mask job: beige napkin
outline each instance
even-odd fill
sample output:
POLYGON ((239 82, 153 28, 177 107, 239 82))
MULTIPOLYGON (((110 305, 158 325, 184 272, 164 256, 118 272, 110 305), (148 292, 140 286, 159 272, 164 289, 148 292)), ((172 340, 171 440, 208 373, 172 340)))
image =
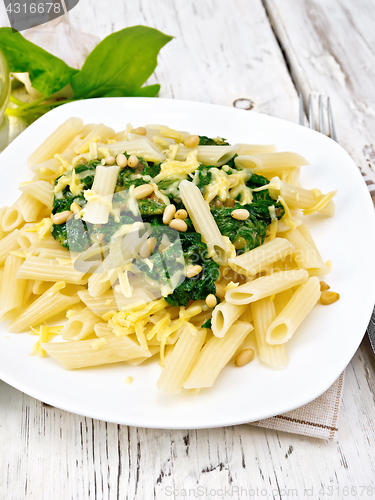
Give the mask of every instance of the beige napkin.
POLYGON ((295 410, 263 420, 254 422, 250 424, 256 426, 323 439, 336 441, 338 433, 338 419, 342 398, 344 379, 344 371, 333 385, 324 393, 319 397, 308 404, 295 410))
MULTIPOLYGON (((338 437, 338 419, 342 398, 344 379, 344 371, 333 385, 322 395, 308 404, 295 410, 274 417, 259 421, 253 422, 250 425, 298 434, 327 440, 336 441, 338 437)), ((367 186, 374 205, 375 205, 375 184, 366 174, 361 171, 367 186)))

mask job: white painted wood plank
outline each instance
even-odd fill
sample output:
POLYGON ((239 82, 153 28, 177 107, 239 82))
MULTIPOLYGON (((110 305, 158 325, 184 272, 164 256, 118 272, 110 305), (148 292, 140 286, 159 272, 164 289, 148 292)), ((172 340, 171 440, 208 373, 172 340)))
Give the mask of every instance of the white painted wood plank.
MULTIPOLYGON (((366 348, 362 348, 356 355, 347 372, 343 411, 340 420, 340 443, 336 444, 245 426, 196 431, 164 431, 130 428, 96 421, 47 407, 2 383, 0 389, 0 498, 25 499, 115 499, 184 498, 182 489, 193 489, 190 498, 202 493, 201 498, 247 498, 234 488, 226 494, 225 487, 255 489, 254 498, 307 498, 304 489, 314 487, 313 498, 343 498, 340 494, 319 493, 318 488, 372 485, 375 474, 374 454, 370 445, 374 440, 374 372, 366 348), (214 489, 214 493, 206 494, 202 488, 214 489)), ((294 87, 260 2, 254 1, 251 6, 244 0, 175 3, 171 0, 122 2, 113 0, 110 6, 91 0, 82 0, 70 14, 74 23, 83 29, 103 36, 126 25, 147 24, 177 37, 161 51, 157 71, 149 83, 159 82, 162 86, 161 96, 231 105, 236 98, 248 98, 253 101, 255 110, 292 120, 297 120, 298 104, 294 87)), ((321 89, 326 80, 317 77, 316 83, 321 89)), ((339 125, 350 131, 346 121, 339 125)), ((297 51, 298 45, 290 48, 297 51)))
POLYGON ((375 94, 373 89, 375 70, 374 34, 375 16, 375 2, 363 0, 355 2, 347 0, 328 2, 324 0, 297 2, 293 0, 263 0, 279 40, 287 56, 295 84, 304 96, 307 110, 307 97, 311 92, 316 98, 320 94, 331 97, 334 113, 336 127, 340 144, 350 153, 356 163, 375 181, 375 151, 373 143, 375 132, 375 94))

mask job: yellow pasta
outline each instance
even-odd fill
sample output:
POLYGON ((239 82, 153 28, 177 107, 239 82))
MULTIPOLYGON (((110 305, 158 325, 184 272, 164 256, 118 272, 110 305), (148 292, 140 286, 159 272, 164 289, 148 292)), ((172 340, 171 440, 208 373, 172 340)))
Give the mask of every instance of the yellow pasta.
POLYGON ((223 338, 213 337, 205 344, 191 373, 183 385, 184 389, 197 389, 212 386, 222 370, 227 364, 244 341, 247 335, 253 330, 253 325, 238 321, 229 330, 223 338))

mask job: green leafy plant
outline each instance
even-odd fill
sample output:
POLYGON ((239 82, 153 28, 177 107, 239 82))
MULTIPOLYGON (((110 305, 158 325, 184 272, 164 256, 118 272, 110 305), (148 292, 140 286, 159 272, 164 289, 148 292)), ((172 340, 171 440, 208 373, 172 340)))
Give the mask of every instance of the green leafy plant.
POLYGON ((20 117, 30 123, 48 111, 59 105, 77 100, 96 97, 134 96, 153 97, 157 95, 160 89, 160 85, 142 86, 155 70, 157 63, 157 56, 161 48, 173 38, 157 30, 144 26, 135 26, 121 30, 110 35, 97 45, 89 55, 80 71, 70 67, 63 61, 22 37, 20 33, 14 31, 10 28, 0 28, 0 50, 7 60, 11 73, 28 73, 33 87, 42 94, 42 97, 29 103, 25 103, 11 96, 10 99, 17 107, 7 109, 8 114, 20 117), (58 94, 64 89, 69 97, 61 98, 58 94))

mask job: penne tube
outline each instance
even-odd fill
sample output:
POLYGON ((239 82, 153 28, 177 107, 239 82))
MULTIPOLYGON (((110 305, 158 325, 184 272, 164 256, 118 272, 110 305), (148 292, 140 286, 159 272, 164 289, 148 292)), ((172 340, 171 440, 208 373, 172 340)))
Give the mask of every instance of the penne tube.
POLYGON ((100 318, 93 313, 90 309, 86 307, 82 310, 68 319, 68 320, 61 332, 62 338, 66 340, 71 340, 78 341, 86 338, 91 335, 95 333, 94 327, 100 322, 100 318))
POLYGON ((92 190, 98 196, 97 200, 88 202, 84 209, 84 213, 83 220, 95 224, 106 224, 108 221, 110 210, 112 207, 112 196, 114 192, 120 167, 116 166, 103 166, 99 165, 96 169, 92 190))
POLYGON ((17 274, 24 260, 23 258, 15 255, 10 254, 6 259, 4 266, 4 271, 1 288, 0 299, 0 315, 2 316, 14 310, 18 310, 22 305, 26 282, 24 279, 17 279, 17 274))
MULTIPOLYGON (((104 337, 108 335, 113 335, 114 333, 112 328, 105 322, 97 322, 94 326, 94 331, 97 337, 104 337)), ((100 321, 100 319, 97 320, 100 321)))
POLYGON ((102 316, 111 311, 118 311, 127 306, 135 304, 147 303, 155 299, 145 290, 147 289, 137 288, 133 293, 132 297, 126 298, 121 293, 117 293, 109 290, 97 297, 93 297, 87 290, 83 290, 78 293, 81 300, 98 316, 102 316))
POLYGON ((225 295, 225 299, 230 303, 239 305, 248 304, 301 284, 306 283, 310 275, 306 270, 302 269, 295 270, 275 272, 268 276, 261 277, 232 289, 228 290, 225 295))
POLYGON ((21 210, 17 203, 16 203, 8 209, 4 214, 2 218, 1 225, 3 231, 8 232, 12 231, 19 227, 24 221, 22 215, 21 210))
POLYGON ((43 204, 39 201, 25 193, 23 193, 18 200, 17 204, 18 204, 22 216, 25 222, 29 223, 31 222, 35 222, 43 206, 43 204))
MULTIPOLYGON (((52 209, 53 202, 54 198, 53 187, 51 183, 44 180, 36 180, 38 181, 33 181, 19 187, 22 192, 28 195, 44 205, 49 208, 52 209)), ((31 222, 30 220, 26 222, 31 222)))
POLYGON ((176 394, 181 392, 184 383, 192 371, 194 364, 205 340, 206 334, 206 330, 193 328, 186 326, 183 331, 170 355, 165 359, 165 365, 157 382, 157 386, 164 394, 176 394))
POLYGON ((215 307, 212 314, 211 328, 215 336, 220 338, 225 336, 229 329, 233 324, 244 312, 248 305, 239 305, 231 304, 225 301, 223 301, 215 307))
POLYGON ((253 326, 248 323, 238 321, 234 323, 227 333, 224 338, 212 337, 205 345, 199 355, 195 365, 186 381, 182 386, 186 389, 196 389, 212 386, 222 370, 231 359, 244 341, 247 335, 253 330, 253 326))
POLYGON ((306 159, 297 153, 287 152, 277 152, 273 153, 267 153, 252 155, 237 156, 234 161, 237 167, 252 169, 257 174, 262 175, 266 175, 270 173, 279 172, 290 171, 294 168, 309 164, 306 159))
POLYGON ((280 313, 269 326, 266 333, 266 340, 269 345, 283 344, 289 340, 302 322, 315 306, 321 295, 319 278, 313 277, 308 280, 306 284, 300 286, 280 313))
POLYGON ((293 257, 299 268, 307 270, 311 276, 322 276, 330 273, 330 269, 323 261, 316 247, 315 243, 312 243, 305 238, 298 229, 292 229, 283 233, 283 236, 289 240, 294 245, 295 249, 293 253, 293 257))
MULTIPOLYGON (((317 195, 311 190, 305 189, 299 186, 291 184, 281 180, 277 176, 271 179, 269 186, 269 193, 272 198, 276 200, 281 196, 290 209, 311 209, 316 206, 326 195, 317 195)), ((332 200, 330 200, 317 210, 321 214, 330 216, 334 215, 334 204, 332 200)))
POLYGON ((8 209, 10 207, 4 206, 0 208, 0 240, 3 239, 6 234, 2 227, 2 219, 5 213, 8 209))
POLYGON ((125 152, 129 155, 133 154, 144 159, 155 163, 159 163, 165 160, 166 158, 164 154, 160 152, 156 145, 147 139, 135 139, 137 140, 117 142, 110 144, 98 144, 98 148, 104 147, 108 152, 108 153, 115 156, 121 153, 125 153, 125 152))
POLYGON ((6 236, 1 240, 0 241, 0 264, 2 264, 6 259, 8 255, 11 251, 14 251, 20 248, 20 246, 18 242, 19 231, 16 229, 6 236))
POLYGON ((239 148, 237 152, 237 156, 250 155, 269 153, 272 153, 276 151, 276 149, 275 145, 267 145, 247 144, 236 144, 239 148))
POLYGON ((35 178, 38 179, 48 181, 53 181, 62 174, 64 173, 67 167, 72 161, 75 155, 74 151, 69 150, 59 155, 56 155, 56 158, 52 158, 46 161, 44 161, 29 168, 35 173, 35 178))
POLYGON ((222 265, 226 264, 228 256, 231 252, 231 245, 224 238, 221 234, 217 225, 211 213, 209 206, 205 201, 198 187, 191 182, 184 180, 180 183, 180 195, 194 226, 195 230, 201 234, 203 242, 207 245, 210 256, 218 263, 222 265))
POLYGON ((53 284, 52 282, 48 282, 39 280, 35 280, 33 285, 33 289, 32 291, 34 295, 41 295, 54 285, 53 284))
POLYGON ((127 337, 108 336, 104 338, 93 340, 73 341, 43 344, 43 349, 66 369, 75 369, 106 364, 121 362, 136 358, 142 357, 146 358, 151 356, 150 352, 143 349, 127 337), (103 340, 103 345, 94 344, 103 340))
POLYGON ((278 314, 284 309, 292 297, 294 292, 293 293, 293 289, 288 289, 275 295, 275 297, 273 301, 275 306, 276 312, 278 314))
POLYGON ((72 265, 68 266, 60 266, 57 260, 52 260, 40 257, 34 257, 32 256, 27 258, 21 267, 18 273, 18 278, 23 279, 29 279, 54 282, 63 281, 66 283, 77 284, 79 285, 87 283, 88 279, 85 274, 78 271, 72 265))
POLYGON ((67 147, 74 149, 75 153, 80 154, 85 153, 89 151, 89 144, 92 142, 96 142, 100 141, 103 142, 113 137, 115 133, 113 129, 104 125, 102 123, 93 126, 89 133, 84 136, 81 140, 75 141, 75 145, 71 144, 67 147))
POLYGON ((9 324, 9 330, 15 333, 23 332, 32 326, 37 326, 41 324, 56 315, 68 309, 72 306, 80 301, 80 299, 76 292, 83 288, 82 287, 70 286, 59 290, 53 287, 49 289, 38 298, 29 306, 15 319, 9 324))
POLYGON ((27 161, 28 168, 40 163, 41 163, 54 157, 55 154, 63 153, 67 146, 72 140, 83 128, 83 121, 79 118, 74 118, 74 117, 67 120, 62 124, 39 146, 35 152, 30 155, 27 161))
POLYGON ((246 276, 252 277, 275 262, 288 256, 294 251, 294 246, 287 240, 283 238, 276 238, 262 245, 240 255, 228 261, 229 266, 236 272, 246 276))
POLYGON ((288 356, 285 345, 269 345, 266 341, 266 333, 271 323, 276 317, 276 312, 274 304, 269 297, 250 304, 253 315, 254 327, 258 351, 261 361, 277 369, 284 369, 288 363, 288 356))
POLYGON ((239 145, 231 146, 198 146, 195 148, 189 148, 180 144, 176 155, 175 160, 179 161, 183 161, 187 159, 189 153, 193 151, 197 151, 197 160, 204 165, 219 166, 225 165, 237 152, 239 148, 239 145))

